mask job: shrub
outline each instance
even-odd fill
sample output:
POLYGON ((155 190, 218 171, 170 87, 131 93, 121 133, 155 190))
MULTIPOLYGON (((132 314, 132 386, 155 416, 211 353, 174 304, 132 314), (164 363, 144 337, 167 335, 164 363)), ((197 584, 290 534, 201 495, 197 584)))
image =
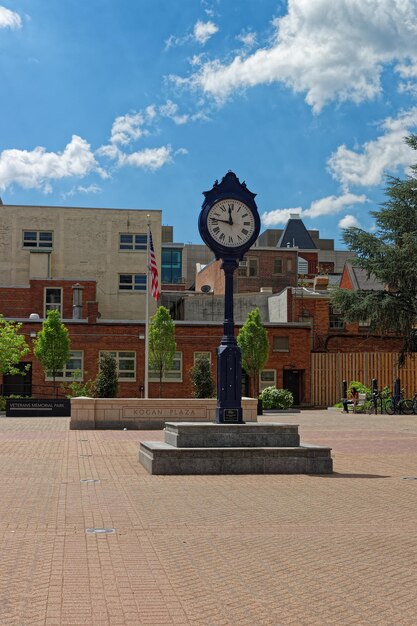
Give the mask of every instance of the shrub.
POLYGON ((108 352, 104 352, 100 358, 100 370, 95 382, 95 387, 97 398, 110 398, 117 397, 118 381, 117 365, 115 357, 108 352))
POLYGON ((84 382, 76 379, 81 377, 81 370, 76 370, 73 375, 73 380, 69 383, 64 383, 61 387, 65 394, 67 398, 80 397, 95 397, 95 390, 96 382, 91 380, 86 381, 84 382))
POLYGON ((212 398, 215 394, 215 387, 211 372, 211 365, 210 360, 206 355, 202 355, 197 358, 195 365, 190 370, 190 374, 193 390, 193 397, 198 398, 212 398))
POLYGON ((274 385, 266 388, 261 392, 260 397, 262 401, 262 405, 264 409, 286 409, 292 406, 293 402, 293 396, 291 392, 285 389, 277 389, 274 385))

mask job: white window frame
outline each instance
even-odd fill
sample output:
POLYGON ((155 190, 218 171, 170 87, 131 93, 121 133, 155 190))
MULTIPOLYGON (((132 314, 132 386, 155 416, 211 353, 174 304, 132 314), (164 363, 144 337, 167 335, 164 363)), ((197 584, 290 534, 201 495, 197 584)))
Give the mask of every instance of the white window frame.
POLYGON ((136 382, 136 351, 128 350, 120 350, 116 351, 110 350, 99 351, 100 358, 105 352, 115 357, 116 361, 118 380, 120 382, 136 382), (127 359, 133 359, 133 369, 120 371, 119 365, 120 361, 127 359), (127 372, 133 373, 133 376, 124 376, 122 375, 127 372), (127 354, 131 355, 133 356, 124 356, 127 354))
POLYGON ((271 386, 275 386, 276 388, 276 380, 277 378, 275 369, 263 369, 259 374, 259 390, 261 391, 267 387, 271 386), (263 374, 266 373, 270 373, 272 372, 273 374, 273 380, 263 380, 263 374))
POLYGON ((146 288, 147 278, 146 273, 119 273, 119 279, 118 286, 119 292, 146 292, 146 288), (121 283, 121 277, 123 276, 125 277, 129 276, 132 278, 130 283, 121 283), (135 278, 137 275, 145 278, 144 282, 138 283, 135 282, 135 278), (123 284, 124 287, 120 286, 123 284))
POLYGON ((194 365, 196 364, 197 360, 201 355, 206 356, 210 357, 209 358, 210 366, 212 362, 212 353, 209 351, 194 351, 193 356, 193 361, 194 365))
POLYGON ((119 233, 119 251, 124 252, 142 252, 147 250, 147 233, 119 233), (132 239, 131 243, 127 242, 122 242, 122 237, 131 237, 132 239), (144 237, 144 241, 137 242, 135 237, 144 237), (121 247, 123 246, 130 246, 128 247, 121 247))
MULTIPOLYGON (((178 383, 183 382, 183 352, 175 352, 173 368, 171 370, 165 371, 161 382, 165 382, 178 383), (179 362, 179 368, 174 367, 176 362, 179 362), (173 373, 176 374, 178 373, 178 377, 172 376, 173 373)), ((159 382, 159 377, 158 372, 149 368, 148 375, 150 381, 155 382, 159 382)))
POLYGON ((51 230, 24 229, 22 232, 22 245, 23 249, 32 249, 49 250, 53 250, 53 231, 51 230), (50 234, 51 238, 50 245, 42 245, 41 234, 46 234, 46 233, 50 234), (32 232, 36 234, 36 241, 27 240, 27 245, 25 245, 25 233, 29 233, 33 233, 32 232))
POLYGON ((55 287, 49 286, 44 288, 44 316, 46 319, 48 310, 58 310, 61 318, 62 318, 63 304, 63 287, 53 286, 55 287), (47 291, 51 290, 60 291, 60 303, 47 303, 47 291))
MULTIPOLYGON (((84 381, 84 351, 80 350, 71 350, 69 359, 62 369, 56 373, 55 380, 62 381, 70 382, 74 380, 80 381, 84 381), (68 366, 72 360, 76 359, 81 359, 81 367, 69 368, 68 366), (80 370, 81 372, 80 376, 76 377, 73 376, 73 372, 77 371, 80 370)), ((45 381, 52 381, 53 379, 52 375, 47 372, 45 376, 45 381)))
POLYGON ((286 353, 290 351, 289 346, 289 336, 273 336, 273 352, 279 352, 286 353), (280 340, 286 339, 287 341, 287 348, 285 349, 276 348, 275 345, 275 339, 282 339, 280 340))
POLYGON ((238 276, 242 277, 255 278, 259 277, 259 258, 256 256, 246 256, 243 260, 239 265, 238 270, 238 276), (250 274, 251 268, 251 264, 255 263, 256 269, 256 274, 250 274))

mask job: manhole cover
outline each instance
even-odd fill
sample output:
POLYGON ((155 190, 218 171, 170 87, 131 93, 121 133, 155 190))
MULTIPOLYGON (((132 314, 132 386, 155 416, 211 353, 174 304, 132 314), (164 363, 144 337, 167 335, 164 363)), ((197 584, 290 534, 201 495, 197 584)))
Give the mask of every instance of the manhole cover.
POLYGON ((87 483, 100 483, 100 479, 95 479, 89 478, 91 479, 82 479, 81 478, 80 483, 86 484, 87 483))
POLYGON ((113 534, 116 532, 114 528, 86 528, 86 534, 113 534))
POLYGON ((402 480, 417 480, 417 477, 403 477, 402 480))

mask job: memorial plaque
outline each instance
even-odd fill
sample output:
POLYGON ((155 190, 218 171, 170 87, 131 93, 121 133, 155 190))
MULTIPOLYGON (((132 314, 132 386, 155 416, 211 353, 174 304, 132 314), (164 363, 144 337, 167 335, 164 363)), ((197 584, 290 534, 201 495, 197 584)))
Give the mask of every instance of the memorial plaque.
POLYGON ((239 413, 238 409, 224 409, 223 414, 223 419, 225 423, 236 422, 240 421, 239 420, 239 413))
POLYGON ((6 417, 69 417, 71 414, 71 407, 69 399, 45 399, 23 398, 16 399, 6 399, 6 417))

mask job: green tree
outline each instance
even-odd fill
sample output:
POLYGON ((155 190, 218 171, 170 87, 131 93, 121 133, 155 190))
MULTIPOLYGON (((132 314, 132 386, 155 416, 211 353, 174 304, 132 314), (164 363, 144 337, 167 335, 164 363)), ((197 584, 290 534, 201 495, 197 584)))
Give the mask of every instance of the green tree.
MULTIPOLYGON (((387 198, 378 211, 370 211, 376 222, 376 230, 372 232, 353 227, 344 230, 343 238, 348 248, 356 253, 355 265, 366 271, 368 278, 374 276, 384 285, 382 289, 352 291, 344 289, 336 289, 332 297, 332 305, 343 311, 343 317, 346 322, 368 321, 371 333, 392 333, 402 338, 402 346, 399 361, 399 367, 404 365, 408 354, 417 350, 416 331, 417 311, 417 164, 411 167, 411 174, 404 179, 389 176, 386 191, 387 198)), ((417 150, 417 134, 404 139, 410 147, 417 150)))
POLYGON ((18 374, 22 373, 20 369, 16 367, 24 356, 30 351, 30 349, 23 335, 18 333, 23 324, 5 321, 0 313, 0 377, 3 374, 18 374))
POLYGON ((241 349, 242 355, 242 366, 250 378, 252 397, 258 398, 259 392, 259 373, 263 368, 268 358, 269 350, 269 345, 267 333, 262 323, 259 308, 255 308, 249 313, 245 322, 240 330, 237 338, 237 342, 241 349))
POLYGON ((172 365, 176 350, 175 333, 175 326, 168 309, 162 306, 159 306, 154 316, 151 317, 149 328, 149 368, 157 373, 159 381, 159 394, 162 398, 162 379, 164 374, 172 365))
POLYGON ((102 398, 110 398, 117 397, 118 385, 118 380, 117 363, 115 358, 111 353, 103 352, 100 357, 99 372, 95 382, 95 392, 97 397, 102 398))
POLYGON ((211 364, 209 356, 203 354, 198 356, 194 365, 190 370, 190 374, 193 390, 193 397, 198 398, 212 398, 214 395, 215 386, 211 370, 211 364))
POLYGON ((55 393, 57 392, 56 383, 56 376, 59 371, 63 369, 69 358, 70 354, 70 341, 67 328, 61 321, 59 311, 54 309, 47 312, 47 318, 43 321, 42 328, 34 342, 33 352, 40 362, 46 375, 51 376, 53 380, 53 386, 55 393))

